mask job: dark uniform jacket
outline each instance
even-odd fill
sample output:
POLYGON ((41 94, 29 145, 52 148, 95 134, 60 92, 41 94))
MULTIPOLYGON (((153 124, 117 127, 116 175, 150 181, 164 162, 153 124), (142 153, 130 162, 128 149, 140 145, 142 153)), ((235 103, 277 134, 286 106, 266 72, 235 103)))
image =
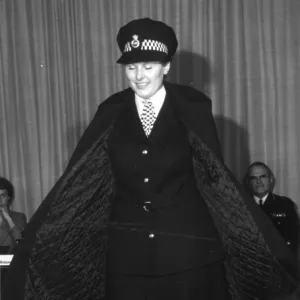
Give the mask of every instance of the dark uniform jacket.
POLYGON ((13 252, 16 244, 16 240, 20 239, 21 237, 21 232, 25 229, 26 223, 26 216, 22 213, 14 211, 9 211, 10 215, 15 225, 11 230, 9 226, 6 221, 3 221, 2 225, 0 227, 0 249, 2 254, 14 253, 13 252))
POLYGON ((261 206, 263 210, 269 217, 277 229, 283 237, 285 241, 292 251, 295 256, 297 256, 298 246, 299 226, 299 222, 297 208, 294 202, 290 199, 286 197, 277 195, 270 192, 263 205, 261 206))
POLYGON ((110 226, 108 250, 108 271, 112 273, 154 275, 175 273, 200 267, 223 259, 224 255, 221 243, 206 204, 199 194, 193 169, 192 151, 185 127, 180 121, 175 109, 173 100, 168 93, 150 134, 146 138, 136 107, 134 97, 124 105, 118 119, 108 140, 108 152, 115 181, 116 190, 110 226))
MULTIPOLYGON (((23 240, 15 254, 4 285, 3 300, 37 299, 105 299, 106 262, 108 238, 108 223, 110 219, 112 206, 115 200, 115 184, 107 149, 107 142, 114 125, 126 103, 134 98, 134 93, 130 88, 114 95, 100 105, 97 113, 78 144, 66 170, 36 212, 27 226, 23 240)), ((282 299, 297 288, 297 282, 293 279, 295 262, 283 239, 263 212, 246 193, 227 167, 223 163, 211 109, 211 101, 200 92, 189 87, 165 83, 167 93, 171 98, 177 113, 186 130, 193 153, 193 166, 198 189, 201 197, 205 200, 215 224, 226 255, 225 259, 226 275, 233 299, 282 299)))

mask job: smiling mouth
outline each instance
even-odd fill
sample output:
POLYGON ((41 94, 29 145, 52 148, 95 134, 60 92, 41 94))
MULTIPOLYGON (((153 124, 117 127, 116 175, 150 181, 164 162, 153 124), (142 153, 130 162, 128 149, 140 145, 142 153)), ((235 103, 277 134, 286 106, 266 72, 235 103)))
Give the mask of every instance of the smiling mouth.
POLYGON ((149 84, 147 83, 136 83, 136 87, 139 88, 143 88, 147 86, 149 84))

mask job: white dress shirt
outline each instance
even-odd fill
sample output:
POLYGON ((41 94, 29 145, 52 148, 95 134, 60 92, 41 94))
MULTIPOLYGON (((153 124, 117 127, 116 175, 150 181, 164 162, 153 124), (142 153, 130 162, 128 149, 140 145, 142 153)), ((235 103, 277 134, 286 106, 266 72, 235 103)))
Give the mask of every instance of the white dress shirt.
MULTIPOLYGON (((163 85, 150 99, 153 104, 154 108, 155 117, 157 117, 160 111, 165 99, 166 93, 165 87, 163 85)), ((135 94, 135 101, 139 117, 141 118, 144 106, 143 101, 144 99, 135 94)))
POLYGON ((262 204, 264 204, 269 194, 265 195, 263 198, 259 198, 259 197, 253 195, 253 197, 256 203, 259 204, 259 200, 261 199, 262 200, 262 204))

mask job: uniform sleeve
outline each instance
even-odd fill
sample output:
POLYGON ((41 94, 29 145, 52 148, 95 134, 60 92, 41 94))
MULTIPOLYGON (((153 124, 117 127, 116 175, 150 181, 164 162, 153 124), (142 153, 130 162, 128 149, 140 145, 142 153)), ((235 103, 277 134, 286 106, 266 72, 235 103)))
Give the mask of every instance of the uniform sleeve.
POLYGON ((287 233, 288 231, 291 240, 286 242, 290 242, 290 247, 292 251, 296 257, 298 256, 299 238, 299 217, 297 205, 290 199, 287 198, 289 202, 289 207, 287 219, 287 233))
POLYGON ((11 234, 13 237, 15 241, 16 241, 20 239, 21 239, 22 235, 22 231, 24 231, 17 225, 15 225, 11 230, 11 234))
POLYGON ((15 225, 11 230, 11 234, 15 241, 20 240, 22 238, 22 234, 26 226, 26 218, 25 214, 21 213, 20 212, 18 219, 18 221, 14 220, 15 225))

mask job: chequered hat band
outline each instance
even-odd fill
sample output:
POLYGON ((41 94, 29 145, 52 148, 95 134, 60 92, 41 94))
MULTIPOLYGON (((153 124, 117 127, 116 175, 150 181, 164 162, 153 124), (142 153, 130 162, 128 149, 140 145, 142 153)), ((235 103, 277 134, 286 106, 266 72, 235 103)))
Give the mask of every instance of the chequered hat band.
MULTIPOLYGON (((162 52, 168 54, 168 50, 167 46, 163 43, 158 41, 145 39, 142 43, 141 46, 140 50, 146 50, 162 52)), ((133 47, 131 46, 131 42, 127 42, 125 45, 124 50, 124 52, 129 52, 133 50, 133 47)))

